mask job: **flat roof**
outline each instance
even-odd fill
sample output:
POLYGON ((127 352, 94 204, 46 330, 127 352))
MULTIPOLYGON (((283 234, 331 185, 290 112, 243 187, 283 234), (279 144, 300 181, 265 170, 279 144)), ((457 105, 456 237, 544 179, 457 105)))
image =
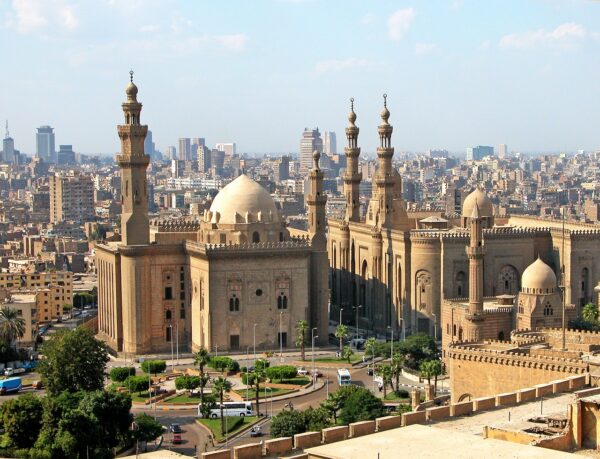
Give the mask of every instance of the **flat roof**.
POLYGON ((361 459, 370 458, 389 459, 401 457, 436 458, 444 459, 460 457, 465 458, 480 458, 485 457, 505 459, 521 458, 572 459, 572 454, 544 448, 491 439, 484 439, 480 436, 424 425, 409 426, 311 448, 305 450, 310 459, 361 459))

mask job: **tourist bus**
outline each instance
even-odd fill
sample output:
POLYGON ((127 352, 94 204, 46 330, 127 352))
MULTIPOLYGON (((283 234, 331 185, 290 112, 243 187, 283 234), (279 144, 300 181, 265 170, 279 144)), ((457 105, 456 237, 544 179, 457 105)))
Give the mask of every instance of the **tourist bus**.
MULTIPOLYGON (((252 402, 247 402, 242 401, 238 402, 223 402, 223 416, 255 416, 255 413, 252 408, 252 402)), ((212 418, 219 418, 221 415, 221 406, 218 402, 211 408, 209 416, 212 418)), ((198 406, 198 416, 201 417, 202 416, 201 409, 201 403, 198 406)))
POLYGON ((351 384, 351 377, 350 373, 348 369, 338 369, 337 371, 338 379, 338 383, 340 386, 349 385, 351 384))

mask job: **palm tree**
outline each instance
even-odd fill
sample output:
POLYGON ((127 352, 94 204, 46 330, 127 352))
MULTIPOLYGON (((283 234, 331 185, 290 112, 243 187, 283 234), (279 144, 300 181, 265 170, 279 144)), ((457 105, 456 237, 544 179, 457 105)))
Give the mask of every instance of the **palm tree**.
POLYGON ((375 356, 375 353, 376 339, 373 337, 371 337, 366 340, 365 345, 365 354, 370 354, 370 355, 373 360, 375 356))
POLYGON ((350 363, 350 360, 354 353, 354 352, 350 346, 345 346, 342 351, 342 358, 346 360, 347 360, 348 363, 350 363))
POLYGON ((441 361, 437 360, 428 360, 421 362, 420 367, 421 376, 427 379, 429 387, 431 384, 431 378, 434 377, 435 379, 434 394, 437 389, 437 377, 442 374, 442 368, 441 361))
POLYGON ((308 329, 308 324, 306 320, 299 320, 296 326, 296 336, 295 345, 301 349, 301 358, 303 362, 305 358, 306 333, 308 329))
POLYGON ((25 333, 25 320, 21 317, 19 317, 18 311, 15 309, 7 307, 2 307, 0 310, 0 337, 12 346, 15 341, 22 338, 25 333))
POLYGON ((405 360, 404 355, 399 353, 395 353, 391 360, 391 365, 393 376, 395 379, 395 390, 398 391, 399 389, 399 380, 401 375, 405 360))
POLYGON ((205 405, 204 404, 204 389, 209 380, 209 376, 204 374, 204 367, 210 362, 211 358, 209 353, 206 348, 202 347, 194 354, 194 362, 199 368, 200 386, 200 390, 201 406, 205 405))
POLYGON ((343 340, 347 338, 348 336, 348 327, 345 325, 341 324, 337 326, 335 333, 335 337, 339 339, 340 343, 340 351, 344 350, 343 349, 343 340))
POLYGON ((386 364, 385 365, 381 365, 379 368, 379 372, 382 378, 383 382, 383 397, 385 401, 385 399, 387 395, 387 385, 391 385, 393 373, 392 367, 390 365, 386 364))
POLYGON ((219 397, 220 406, 221 428, 221 435, 224 436, 225 434, 225 424, 224 420, 223 413, 224 393, 231 391, 232 385, 230 381, 223 377, 219 377, 214 380, 213 385, 213 393, 219 397))

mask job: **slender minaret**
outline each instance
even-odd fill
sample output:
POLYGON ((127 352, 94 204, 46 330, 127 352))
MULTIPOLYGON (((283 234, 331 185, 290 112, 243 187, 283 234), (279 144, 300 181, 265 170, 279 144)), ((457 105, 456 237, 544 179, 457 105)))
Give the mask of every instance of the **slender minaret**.
POLYGON ((360 153, 360 149, 357 145, 357 140, 359 132, 359 128, 355 125, 356 117, 354 110, 354 99, 350 98, 351 110, 348 116, 349 124, 345 130, 348 142, 348 146, 345 148, 346 162, 346 169, 343 177, 344 185, 344 192, 346 199, 346 207, 345 220, 358 222, 360 217, 359 189, 362 176, 358 169, 358 165, 360 153))
POLYGON ((379 202, 379 218, 378 225, 381 227, 388 227, 393 223, 394 199, 394 186, 396 182, 393 172, 392 161, 394 149, 391 145, 391 139, 393 128, 389 123, 390 112, 387 108, 387 94, 384 94, 384 107, 381 113, 382 123, 378 126, 378 130, 380 141, 380 145, 377 149, 378 163, 378 168, 374 178, 376 189, 376 195, 379 202))
POLYGON ((121 200, 122 206, 121 223, 122 243, 126 245, 142 245, 149 244, 149 230, 146 170, 150 160, 149 156, 144 153, 144 142, 149 126, 140 124, 140 113, 143 105, 137 101, 138 88, 133 82, 133 71, 130 71, 130 82, 126 89, 127 100, 122 104, 126 124, 118 126, 118 133, 121 140, 121 154, 117 156, 117 161, 121 169, 121 200))
POLYGON ((326 228, 325 209, 326 201, 326 197, 323 193, 323 180, 324 174, 319 165, 320 153, 316 149, 313 153, 313 169, 310 170, 309 191, 307 198, 309 224, 308 231, 314 247, 316 243, 320 247, 326 247, 326 238, 325 234, 326 228))
POLYGON ((483 233, 482 220, 479 214, 479 209, 476 202, 470 220, 471 229, 470 236, 470 243, 466 250, 469 260, 469 315, 473 316, 477 316, 483 313, 483 262, 485 250, 483 243, 483 233))

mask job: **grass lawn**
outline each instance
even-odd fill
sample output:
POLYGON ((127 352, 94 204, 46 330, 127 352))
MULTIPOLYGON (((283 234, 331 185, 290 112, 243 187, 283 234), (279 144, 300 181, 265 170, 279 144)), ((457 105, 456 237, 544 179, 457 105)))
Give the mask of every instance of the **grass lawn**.
POLYGON ((186 403, 196 403, 196 404, 200 403, 200 397, 198 396, 190 396, 189 394, 183 393, 184 394, 177 395, 173 397, 163 401, 167 404, 186 403))
MULTIPOLYGON (((249 416, 247 417, 226 417, 226 429, 229 436, 230 436, 245 428, 259 420, 260 418, 256 416, 249 416)), ((224 441, 225 437, 221 435, 221 418, 213 419, 198 418, 197 421, 210 429, 216 442, 224 441)))
MULTIPOLYGON (((293 389, 268 388, 267 388, 267 397, 270 397, 271 395, 276 396, 287 394, 294 391, 293 389)), ((240 389, 233 391, 245 399, 246 395, 246 389, 240 389)), ((250 388, 248 392, 250 401, 255 399, 255 391, 250 388)), ((265 391, 264 387, 260 389, 259 395, 259 399, 265 398, 265 391)))
POLYGON ((389 401, 405 401, 409 400, 410 396, 410 394, 404 397, 401 397, 397 396, 395 392, 391 391, 390 392, 389 391, 384 399, 384 400, 389 401))
POLYGON ((142 403, 149 399, 149 393, 147 392, 136 393, 138 392, 134 393, 129 394, 131 395, 132 401, 138 402, 142 402, 142 403))
POLYGON ((276 380, 272 382, 275 382, 273 383, 294 385, 303 386, 309 383, 310 381, 309 377, 303 376, 297 376, 297 377, 290 379, 283 379, 282 381, 276 380))
MULTIPOLYGON (((333 357, 325 357, 321 358, 315 358, 315 362, 326 363, 344 363, 348 364, 348 360, 346 359, 339 358, 333 357)), ((350 359, 350 363, 354 363, 362 360, 362 356, 353 355, 350 359)))

